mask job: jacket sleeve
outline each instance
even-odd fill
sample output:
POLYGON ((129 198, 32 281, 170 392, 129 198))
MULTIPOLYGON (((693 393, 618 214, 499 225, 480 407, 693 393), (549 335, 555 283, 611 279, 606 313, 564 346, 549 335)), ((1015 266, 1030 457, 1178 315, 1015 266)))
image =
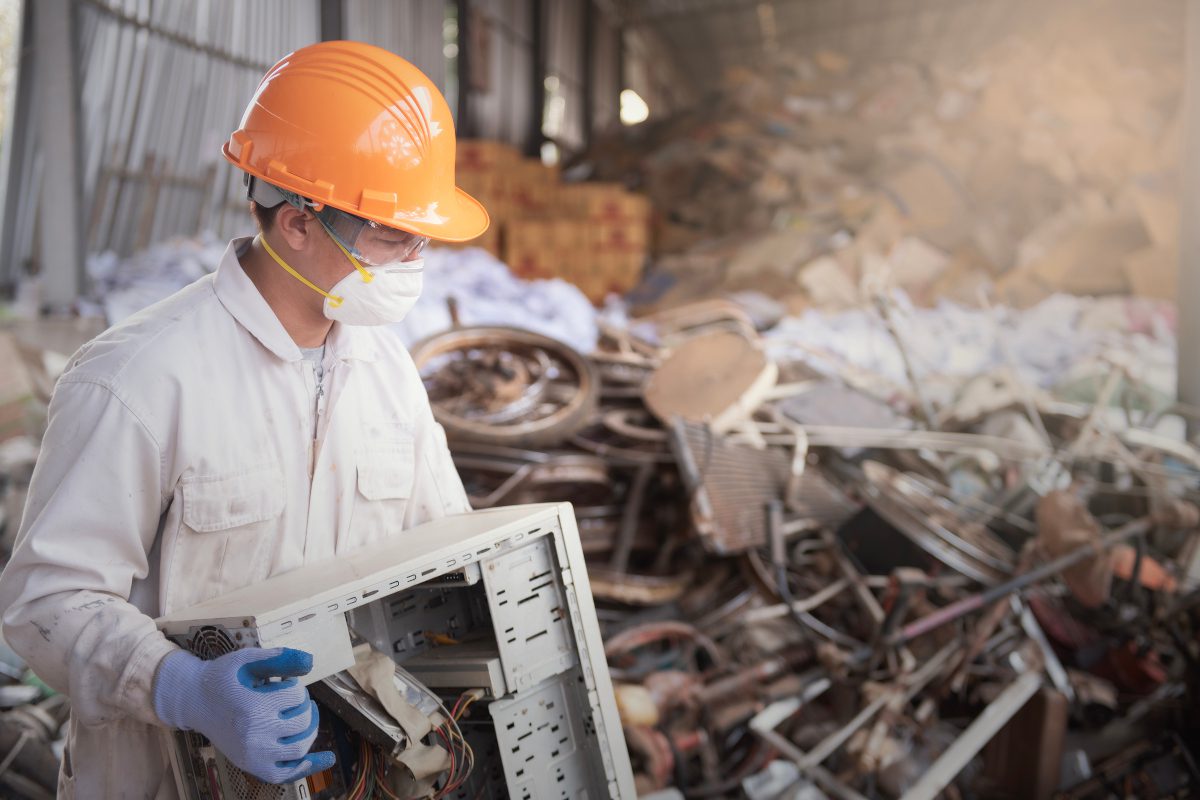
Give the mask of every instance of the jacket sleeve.
POLYGON ((132 582, 148 577, 150 552, 158 531, 164 486, 162 450, 141 418, 105 384, 67 375, 58 383, 50 404, 48 427, 33 478, 14 553, 0 580, 0 601, 5 639, 46 683, 69 696, 77 720, 94 726, 126 717, 161 725, 153 709, 153 681, 159 662, 176 647, 158 631, 153 620, 129 602, 132 582))

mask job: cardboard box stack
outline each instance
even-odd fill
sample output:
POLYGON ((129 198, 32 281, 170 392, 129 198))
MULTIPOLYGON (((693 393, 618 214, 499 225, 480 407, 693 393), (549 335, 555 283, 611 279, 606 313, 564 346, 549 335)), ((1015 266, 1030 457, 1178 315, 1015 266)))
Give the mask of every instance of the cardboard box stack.
POLYGON ((463 140, 458 143, 457 184, 484 204, 492 218, 492 226, 483 237, 459 246, 479 246, 506 262, 515 275, 527 279, 561 278, 577 285, 593 302, 600 303, 609 292, 625 292, 637 285, 648 252, 650 208, 648 199, 625 190, 620 184, 597 183, 563 184, 558 169, 521 156, 511 145, 487 140, 463 140))
POLYGON ((483 236, 456 246, 463 247, 479 247, 498 257, 501 257, 501 231, 509 213, 509 196, 508 185, 512 167, 521 161, 520 155, 516 149, 504 143, 484 140, 459 140, 456 161, 456 184, 484 205, 491 218, 491 226, 483 236))

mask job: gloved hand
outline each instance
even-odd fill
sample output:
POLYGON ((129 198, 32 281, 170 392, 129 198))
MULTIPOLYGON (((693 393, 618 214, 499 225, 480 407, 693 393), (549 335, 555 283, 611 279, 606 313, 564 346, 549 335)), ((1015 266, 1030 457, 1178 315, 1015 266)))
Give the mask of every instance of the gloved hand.
POLYGON ((182 650, 170 653, 163 661, 155 678, 154 703, 156 713, 168 726, 203 733, 228 760, 267 783, 285 783, 331 768, 335 760, 332 752, 307 753, 317 734, 319 720, 317 707, 296 679, 312 669, 312 657, 308 652, 287 648, 265 649, 248 647, 206 662, 182 650))

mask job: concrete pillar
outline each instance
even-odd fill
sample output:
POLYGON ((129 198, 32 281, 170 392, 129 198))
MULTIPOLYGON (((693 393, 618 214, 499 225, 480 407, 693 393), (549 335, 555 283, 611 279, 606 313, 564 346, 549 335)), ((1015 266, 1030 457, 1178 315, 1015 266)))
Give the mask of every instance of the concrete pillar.
POLYGON ((76 4, 73 0, 38 0, 33 9, 34 51, 36 91, 41 93, 39 122, 43 164, 41 200, 39 206, 39 244, 35 257, 40 268, 42 304, 51 307, 66 306, 76 300, 84 286, 84 240, 80 145, 79 80, 76 58, 79 49, 75 38, 76 4))

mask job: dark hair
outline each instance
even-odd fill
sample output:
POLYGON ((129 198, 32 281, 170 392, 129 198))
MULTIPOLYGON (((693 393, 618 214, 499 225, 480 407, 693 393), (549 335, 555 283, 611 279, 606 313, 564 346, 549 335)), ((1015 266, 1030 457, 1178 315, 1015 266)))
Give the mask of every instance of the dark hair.
POLYGON ((271 228, 279 211, 284 206, 284 202, 272 207, 264 206, 255 201, 251 201, 251 211, 258 223, 262 231, 265 232, 271 228))

